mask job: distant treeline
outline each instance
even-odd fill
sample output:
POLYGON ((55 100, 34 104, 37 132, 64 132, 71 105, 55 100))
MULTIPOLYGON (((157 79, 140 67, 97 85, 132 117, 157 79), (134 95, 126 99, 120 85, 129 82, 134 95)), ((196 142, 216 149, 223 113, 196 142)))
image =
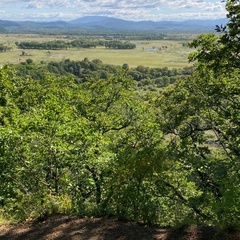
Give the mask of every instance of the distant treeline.
POLYGON ((12 50, 12 48, 7 46, 5 46, 2 44, 0 44, 0 52, 4 52, 12 50))
POLYGON ((91 78, 95 78, 108 79, 112 75, 118 73, 121 68, 126 71, 126 76, 130 77, 138 82, 138 86, 143 86, 154 85, 158 87, 164 87, 175 82, 176 80, 183 79, 188 75, 192 74, 192 67, 178 68, 174 68, 170 69, 166 67, 160 68, 153 68, 142 66, 141 65, 135 68, 129 68, 128 64, 123 64, 123 66, 117 66, 108 64, 104 64, 101 60, 97 59, 90 61, 87 57, 81 61, 73 61, 69 59, 66 59, 59 62, 53 61, 46 64, 42 63, 41 65, 36 64, 28 59, 23 63, 16 65, 17 71, 20 76, 30 76, 36 79, 42 79, 47 72, 48 72, 57 76, 70 75, 74 75, 76 82, 84 82, 91 78))
POLYGON ((61 40, 57 40, 45 42, 30 41, 18 42, 15 43, 19 48, 24 49, 37 49, 52 50, 56 50, 72 48, 94 48, 98 46, 105 46, 106 48, 119 49, 132 49, 136 48, 136 45, 128 41, 110 40, 111 41, 103 40, 94 40, 82 39, 79 39, 68 42, 66 42, 61 40))
POLYGON ((117 49, 132 49, 136 48, 136 45, 130 42, 123 42, 116 40, 114 41, 108 41, 104 43, 106 44, 104 44, 106 48, 117 49))

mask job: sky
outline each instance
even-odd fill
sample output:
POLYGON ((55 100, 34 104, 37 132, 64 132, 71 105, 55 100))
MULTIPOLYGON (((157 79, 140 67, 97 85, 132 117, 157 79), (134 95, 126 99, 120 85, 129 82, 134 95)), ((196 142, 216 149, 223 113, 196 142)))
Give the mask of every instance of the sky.
POLYGON ((204 19, 210 19, 223 18, 226 16, 225 5, 221 0, 0 0, 0 20, 25 21, 25 20, 40 21, 55 21, 62 20, 67 21, 83 17, 84 16, 106 16, 136 21, 149 20, 155 21, 168 20, 204 19))

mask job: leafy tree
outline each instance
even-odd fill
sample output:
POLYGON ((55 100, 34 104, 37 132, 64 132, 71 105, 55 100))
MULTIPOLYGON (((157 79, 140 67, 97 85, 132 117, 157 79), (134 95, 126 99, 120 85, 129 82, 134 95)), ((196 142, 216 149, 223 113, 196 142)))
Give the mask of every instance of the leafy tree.
POLYGON ((80 62, 65 60, 59 63, 52 62, 47 66, 53 72, 57 72, 58 76, 42 71, 39 78, 30 76, 39 69, 34 63, 30 64, 23 63, 17 67, 17 75, 10 66, 4 66, 0 71, 0 200, 7 212, 18 218, 70 211, 85 215, 113 214, 122 219, 141 221, 150 224, 156 223, 167 226, 191 222, 235 226, 239 225, 240 184, 239 177, 240 135, 239 60, 239 1, 228 0, 226 4, 229 15, 229 22, 226 27, 218 27, 219 35, 201 35, 189 45, 198 49, 189 58, 195 62, 193 74, 191 69, 178 70, 162 69, 152 69, 140 66, 130 71, 125 65, 120 69, 109 65, 105 67, 100 60, 89 61, 87 58, 80 62), (136 86, 132 78, 145 79, 155 79, 158 84, 168 85, 170 77, 175 76, 179 73, 183 75, 192 73, 192 75, 167 87, 159 93, 148 93, 140 95, 135 89, 136 86), (84 76, 84 81, 77 81, 76 76, 84 76))
MULTIPOLYGON (((2 44, 0 44, 0 52, 4 52, 12 50, 12 48, 10 47, 5 46, 2 44)), ((0 30, 1 32, 1 28, 0 30)))
MULTIPOLYGON (((122 192, 121 187, 115 180, 121 175, 129 172, 128 166, 135 163, 140 172, 141 166, 136 162, 141 159, 143 171, 144 170, 146 155, 144 148, 150 148, 149 134, 145 124, 150 124, 143 102, 134 90, 134 81, 127 78, 125 69, 116 76, 112 76, 106 80, 100 79, 89 79, 86 83, 76 84, 73 78, 67 77, 54 77, 46 74, 40 81, 17 76, 11 69, 4 67, 1 71, 1 139, 1 183, 3 187, 0 193, 8 212, 19 218, 24 218, 30 215, 36 216, 69 210, 84 214, 91 214, 111 212, 122 215, 122 210, 115 204, 119 203, 117 192, 122 192), (120 145, 128 139, 128 134, 133 145, 137 141, 146 141, 138 146, 145 155, 134 158, 129 158, 129 164, 121 163, 124 159, 120 160, 120 145), (121 166, 125 167, 124 171, 117 168, 121 166), (114 191, 114 187, 118 185, 119 190, 114 191), (141 134, 141 127, 146 130, 141 134)), ((133 199, 134 205, 130 204, 128 208, 132 213, 125 216, 138 218, 136 205, 139 200, 133 199)), ((141 197, 142 209, 147 198, 141 197)), ((136 191, 132 197, 137 199, 140 192, 136 191)), ((134 182, 131 186, 134 190, 139 182, 134 182)), ((134 153, 138 152, 138 147, 134 147, 134 153)))
POLYGON ((239 203, 239 178, 238 173, 240 168, 239 161, 239 119, 240 115, 239 82, 239 31, 239 21, 237 20, 239 16, 239 1, 227 1, 226 7, 229 12, 228 17, 230 18, 227 27, 217 28, 224 32, 222 35, 218 36, 212 34, 202 35, 195 40, 189 46, 196 47, 197 51, 190 56, 190 60, 197 60, 193 75, 186 80, 178 83, 167 89, 159 100, 158 103, 162 111, 161 120, 164 133, 168 136, 169 142, 168 146, 171 158, 174 163, 174 167, 177 172, 181 171, 180 181, 175 182, 174 178, 168 180, 166 186, 175 192, 176 197, 195 214, 203 221, 212 222, 219 225, 225 224, 226 225, 236 226, 239 222, 238 216, 239 212, 237 207, 239 203))
MULTIPOLYGON (((30 79, 14 78, 12 75, 9 81, 4 74, 4 83, 9 82, 8 86, 12 86, 9 90, 10 99, 18 116, 12 119, 7 125, 4 123, 1 129, 2 132, 1 137, 2 158, 1 165, 5 169, 1 174, 2 183, 8 182, 2 197, 6 202, 9 210, 13 206, 14 213, 19 217, 23 217, 31 213, 39 214, 47 196, 61 196, 63 187, 65 182, 64 172, 66 168, 66 159, 64 153, 68 151, 64 148, 69 145, 63 142, 65 134, 61 129, 68 122, 70 118, 69 93, 67 90, 71 85, 69 79, 64 87, 64 81, 55 81, 46 77, 45 80, 37 82, 30 79), (26 204, 30 204, 31 208, 25 208, 26 204)), ((9 112, 10 102, 4 106, 4 110, 9 112)))
POLYGON ((239 0, 227 0, 226 3, 226 9, 228 12, 227 17, 229 20, 226 26, 216 26, 216 31, 220 33, 220 37, 213 34, 202 35, 190 43, 190 47, 198 48, 197 52, 190 55, 190 60, 193 61, 198 60, 199 62, 204 64, 216 72, 220 72, 224 71, 226 72, 231 71, 232 68, 239 68, 240 48, 240 38, 239 36, 240 32, 239 28, 240 20, 240 7, 239 0))

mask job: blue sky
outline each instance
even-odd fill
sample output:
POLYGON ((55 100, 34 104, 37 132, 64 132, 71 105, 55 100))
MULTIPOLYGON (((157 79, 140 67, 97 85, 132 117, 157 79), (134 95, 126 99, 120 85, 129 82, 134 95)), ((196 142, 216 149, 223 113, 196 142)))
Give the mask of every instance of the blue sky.
POLYGON ((65 20, 65 21, 79 18, 85 16, 97 15, 100 16, 107 16, 137 21, 146 20, 160 21, 161 20, 175 20, 198 19, 207 19, 224 18, 226 15, 225 8, 225 4, 220 1, 222 0, 131 0, 55 0, 0 0, 0 19, 9 20, 19 20, 48 21, 65 20))

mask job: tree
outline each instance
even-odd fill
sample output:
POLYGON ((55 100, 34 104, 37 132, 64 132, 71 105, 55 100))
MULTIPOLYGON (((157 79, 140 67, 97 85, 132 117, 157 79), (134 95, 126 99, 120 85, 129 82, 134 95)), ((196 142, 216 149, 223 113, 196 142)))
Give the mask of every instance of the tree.
MULTIPOLYGON (((56 77, 46 74, 39 80, 18 76, 9 67, 4 67, 0 72, 1 102, 1 111, 0 120, 1 124, 0 147, 1 154, 0 163, 1 172, 0 179, 1 183, 0 198, 4 202, 7 212, 12 214, 16 212, 16 217, 25 218, 30 215, 35 216, 70 210, 83 214, 114 213, 122 212, 122 208, 118 208, 119 198, 116 192, 123 196, 132 188, 136 190, 138 185, 142 185, 143 179, 130 184, 123 190, 116 180, 124 174, 127 177, 145 171, 144 166, 148 166, 147 161, 147 149, 150 151, 151 142, 149 136, 157 133, 152 129, 150 134, 147 127, 154 123, 151 116, 145 115, 147 111, 151 112, 151 108, 147 106, 134 90, 134 81, 126 77, 126 71, 122 70, 118 75, 112 76, 107 79, 88 79, 86 83, 76 84, 72 77, 56 77), (135 157, 128 154, 129 149, 139 156, 135 157), (128 167, 132 165, 136 168, 133 174, 128 167), (125 162, 124 155, 129 157, 129 162, 125 162), (142 143, 132 147, 138 141, 142 143), (141 161, 140 166, 137 161, 141 161)), ((127 206, 131 213, 126 213, 126 217, 131 217, 133 212, 136 219, 142 219, 138 216, 136 205, 139 201, 138 196, 139 191, 135 191, 132 197, 134 203, 127 206)), ((142 207, 149 198, 140 197, 142 207)))
POLYGON ((212 34, 202 35, 189 44, 198 50, 190 56, 190 60, 193 61, 197 60, 193 75, 186 80, 177 83, 164 91, 162 96, 158 102, 162 112, 161 119, 163 130, 170 140, 168 146, 170 155, 175 167, 175 171, 181 171, 180 180, 176 182, 171 178, 167 183, 167 187, 174 191, 178 199, 205 221, 221 225, 224 218, 225 225, 236 226, 239 222, 238 216, 239 212, 237 207, 239 203, 238 199, 240 195, 239 188, 240 184, 238 174, 240 167, 239 163, 240 149, 239 135, 240 131, 240 124, 239 71, 239 1, 227 1, 226 7, 229 12, 229 21, 226 27, 216 28, 223 34, 219 36, 212 34))
POLYGON ((38 215, 44 212, 52 212, 49 201, 55 197, 60 197, 64 195, 63 189, 67 187, 65 173, 67 164, 67 160, 65 156, 68 152, 68 142, 64 141, 67 135, 68 125, 67 123, 72 124, 73 115, 72 110, 69 106, 70 96, 69 88, 73 91, 75 84, 71 86, 71 79, 50 79, 46 76, 40 81, 17 77, 5 66, 1 73, 4 85, 2 85, 3 93, 6 92, 5 97, 6 101, 2 109, 3 124, 1 128, 1 169, 1 185, 4 186, 4 191, 0 193, 5 202, 9 212, 13 210, 17 212, 16 217, 25 217, 31 214, 38 215), (25 208, 26 204, 32 207, 25 208), (13 115, 14 112, 19 116, 13 115))
POLYGON ((226 9, 228 12, 227 17, 229 20, 226 26, 216 26, 216 31, 220 33, 220 37, 213 34, 201 35, 196 39, 189 44, 191 48, 197 48, 198 50, 189 56, 190 61, 198 61, 203 64, 203 63, 214 71, 216 72, 229 71, 233 68, 239 68, 240 50, 240 32, 239 28, 240 22, 240 7, 239 0, 227 0, 226 3, 226 9))
POLYGON ((26 59, 26 63, 28 64, 32 64, 33 62, 33 60, 31 59, 26 59))

